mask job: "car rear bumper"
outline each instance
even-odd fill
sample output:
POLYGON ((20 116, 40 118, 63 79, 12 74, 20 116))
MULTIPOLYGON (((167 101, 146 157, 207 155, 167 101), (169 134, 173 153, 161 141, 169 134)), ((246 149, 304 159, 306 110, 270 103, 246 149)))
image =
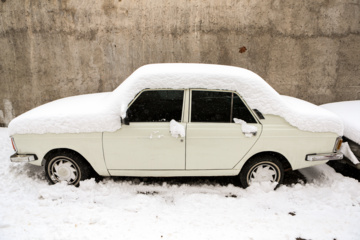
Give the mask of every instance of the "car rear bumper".
POLYGON ((323 154, 310 154, 306 155, 306 160, 309 161, 317 161, 334 160, 339 160, 343 159, 343 154, 341 153, 325 153, 323 154))
POLYGON ((12 162, 29 162, 37 160, 37 156, 34 154, 20 154, 14 153, 14 154, 10 156, 11 163, 12 162))

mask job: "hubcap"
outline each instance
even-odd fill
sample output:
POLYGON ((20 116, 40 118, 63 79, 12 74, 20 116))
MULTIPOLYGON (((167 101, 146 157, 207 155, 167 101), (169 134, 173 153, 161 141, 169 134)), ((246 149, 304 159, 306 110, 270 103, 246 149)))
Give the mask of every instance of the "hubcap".
POLYGON ((73 162, 68 159, 62 157, 57 159, 56 159, 51 163, 49 167, 49 171, 51 179, 55 182, 65 181, 69 183, 69 184, 73 184, 78 180, 79 172, 78 168, 73 162))
POLYGON ((271 164, 267 163, 261 163, 261 164, 254 166, 252 170, 250 172, 248 176, 248 179, 249 185, 255 182, 271 182, 278 181, 279 171, 279 169, 275 166, 271 164))

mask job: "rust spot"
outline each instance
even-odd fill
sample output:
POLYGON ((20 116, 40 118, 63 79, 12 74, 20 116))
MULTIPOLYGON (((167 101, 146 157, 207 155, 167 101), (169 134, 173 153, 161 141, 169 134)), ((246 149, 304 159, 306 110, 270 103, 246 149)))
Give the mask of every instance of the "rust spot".
POLYGON ((246 52, 247 48, 245 46, 241 46, 243 47, 239 48, 239 53, 243 53, 246 52))

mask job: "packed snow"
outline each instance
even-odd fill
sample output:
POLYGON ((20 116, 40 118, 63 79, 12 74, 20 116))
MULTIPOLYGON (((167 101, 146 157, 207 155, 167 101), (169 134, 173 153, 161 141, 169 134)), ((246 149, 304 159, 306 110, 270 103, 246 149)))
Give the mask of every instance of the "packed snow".
POLYGON ((343 142, 341 146, 340 151, 341 152, 353 163, 355 164, 359 164, 360 163, 359 161, 352 151, 348 143, 349 142, 343 142))
POLYGON ((344 124, 344 136, 345 136, 358 144, 360 144, 360 100, 356 100, 354 101, 348 101, 338 102, 321 105, 321 107, 322 107, 328 110, 337 114, 342 120, 344 124))
POLYGON ((253 134, 257 132, 257 128, 256 126, 248 125, 245 121, 240 119, 235 118, 233 119, 235 123, 243 125, 242 126, 242 131, 246 137, 251 137, 255 135, 253 134))
POLYGON ((185 137, 185 127, 179 123, 174 120, 171 120, 170 123, 170 132, 172 136, 173 137, 179 138, 177 137, 181 136, 179 137, 185 137))
POLYGON ((358 225, 360 218, 360 183, 353 179, 342 176, 326 165, 301 170, 307 179, 307 183, 299 182, 288 186, 282 185, 275 192, 270 184, 256 185, 243 189, 230 184, 219 184, 216 180, 197 178, 186 182, 165 179, 152 182, 148 179, 130 178, 107 178, 97 183, 94 179, 81 182, 79 188, 61 183, 50 185, 46 182, 43 169, 29 164, 11 163, 8 158, 13 152, 7 128, 0 128, 0 240, 44 239, 48 240, 57 239, 189 239, 270 239, 285 240, 306 239, 327 240, 331 239, 344 240, 360 239, 360 229, 358 225))
POLYGON ((224 89, 237 91, 246 101, 251 108, 257 109, 264 114, 271 114, 281 116, 292 125, 304 131, 321 132, 336 132, 339 136, 343 134, 342 122, 337 116, 309 103, 280 95, 258 75, 248 70, 236 67, 204 64, 152 64, 141 67, 130 76, 116 89, 111 93, 86 95, 58 100, 39 107, 17 117, 9 125, 10 135, 33 133, 66 133, 115 131, 121 128, 120 117, 125 117, 128 105, 135 96, 142 90, 146 88, 155 88, 178 89, 189 88, 224 89))

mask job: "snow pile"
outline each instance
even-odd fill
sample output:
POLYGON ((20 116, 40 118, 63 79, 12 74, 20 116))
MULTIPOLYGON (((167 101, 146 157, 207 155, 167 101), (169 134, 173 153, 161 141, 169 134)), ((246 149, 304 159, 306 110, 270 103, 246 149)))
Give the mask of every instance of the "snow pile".
POLYGON ((297 113, 295 114, 289 114, 284 117, 288 122, 294 126, 296 126, 300 129, 305 131, 322 132, 334 132, 341 136, 343 135, 344 127, 342 122, 340 118, 335 114, 306 101, 298 99, 293 97, 287 96, 281 96, 284 102, 286 102, 287 106, 292 109, 297 113))
POLYGON ((248 125, 245 121, 240 119, 235 118, 233 119, 235 123, 243 125, 242 126, 242 131, 246 137, 250 137, 254 136, 254 134, 252 134, 257 132, 257 128, 256 126, 248 125))
POLYGON ((171 120, 170 123, 170 132, 172 136, 173 137, 174 137, 178 138, 178 136, 185 137, 185 127, 179 123, 174 120, 171 120))
POLYGON ((33 109, 19 116, 11 121, 9 125, 9 131, 10 135, 17 134, 23 134, 34 133, 38 134, 51 133, 73 133, 86 132, 109 131, 114 131, 121 127, 121 121, 119 116, 109 109, 108 98, 111 93, 96 93, 65 98, 48 103, 33 109))
POLYGON ((48 240, 67 239, 119 239, 158 239, 270 239, 284 240, 291 239, 313 239, 322 240, 335 239, 348 240, 359 239, 360 231, 358 224, 360 217, 360 183, 353 179, 344 177, 326 165, 301 170, 309 182, 308 184, 299 183, 288 186, 281 186, 275 191, 267 184, 242 189, 231 184, 222 185, 211 179, 199 180, 199 178, 183 183, 184 179, 157 181, 152 184, 150 179, 142 181, 136 178, 115 179, 106 179, 97 183, 93 179, 82 182, 79 188, 60 183, 55 185, 48 185, 44 176, 43 169, 29 164, 11 163, 8 158, 13 152, 7 129, 0 128, 0 239, 5 240, 44 239, 48 240))
POLYGON ((360 144, 360 100, 355 100, 357 101, 348 101, 332 103, 322 105, 320 106, 326 109, 337 114, 342 120, 344 124, 344 136, 345 136, 358 144, 360 144))
POLYGON ((342 124, 339 118, 308 103, 300 103, 280 95, 258 75, 248 70, 236 67, 204 64, 154 64, 141 67, 130 76, 116 89, 111 94, 84 96, 64 99, 47 104, 22 115, 13 120, 9 126, 11 134, 42 133, 48 132, 52 133, 117 131, 120 127, 120 116, 125 118, 128 105, 135 96, 142 90, 146 88, 178 89, 189 88, 220 89, 232 90, 236 91, 244 98, 251 108, 260 110, 263 114, 270 114, 282 116, 292 125, 302 130, 316 132, 334 132, 342 136, 343 131, 342 124))
POLYGON ((348 143, 349 142, 343 142, 340 148, 340 152, 342 152, 351 162, 355 164, 359 164, 360 163, 359 161, 352 151, 348 143))

